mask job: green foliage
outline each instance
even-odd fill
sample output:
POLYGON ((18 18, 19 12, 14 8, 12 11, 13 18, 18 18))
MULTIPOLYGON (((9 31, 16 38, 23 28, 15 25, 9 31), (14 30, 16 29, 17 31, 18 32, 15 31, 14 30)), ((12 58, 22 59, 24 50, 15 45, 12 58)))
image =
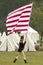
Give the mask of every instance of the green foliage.
POLYGON ((0 21, 0 31, 2 32, 6 31, 6 26, 5 23, 6 25, 5 18, 2 18, 0 21))

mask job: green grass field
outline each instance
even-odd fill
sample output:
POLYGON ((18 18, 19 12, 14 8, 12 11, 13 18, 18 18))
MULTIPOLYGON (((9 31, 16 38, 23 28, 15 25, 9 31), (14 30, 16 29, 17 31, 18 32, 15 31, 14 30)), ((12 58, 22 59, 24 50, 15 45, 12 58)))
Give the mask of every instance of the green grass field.
POLYGON ((43 65, 43 51, 38 51, 34 52, 25 52, 27 59, 28 63, 26 64, 24 62, 22 58, 20 56, 16 63, 13 63, 13 61, 17 53, 18 52, 0 52, 0 65, 39 65, 43 65))

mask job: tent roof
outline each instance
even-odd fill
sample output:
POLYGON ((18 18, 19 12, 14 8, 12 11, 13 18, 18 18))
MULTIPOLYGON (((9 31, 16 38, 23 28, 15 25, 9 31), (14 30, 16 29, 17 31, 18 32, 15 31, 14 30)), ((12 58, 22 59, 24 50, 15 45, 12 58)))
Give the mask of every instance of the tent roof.
POLYGON ((28 32, 31 33, 35 32, 33 33, 39 33, 31 27, 29 25, 28 30, 28 32))

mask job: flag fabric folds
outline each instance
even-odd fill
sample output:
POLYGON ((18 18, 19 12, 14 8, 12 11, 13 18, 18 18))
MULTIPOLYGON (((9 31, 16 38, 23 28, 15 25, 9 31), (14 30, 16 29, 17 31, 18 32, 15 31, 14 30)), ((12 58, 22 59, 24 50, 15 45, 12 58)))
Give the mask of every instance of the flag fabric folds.
POLYGON ((6 22, 6 25, 8 34, 15 32, 27 31, 30 20, 31 13, 32 9, 32 4, 34 3, 29 3, 31 4, 28 4, 17 9, 16 9, 8 14, 6 22))

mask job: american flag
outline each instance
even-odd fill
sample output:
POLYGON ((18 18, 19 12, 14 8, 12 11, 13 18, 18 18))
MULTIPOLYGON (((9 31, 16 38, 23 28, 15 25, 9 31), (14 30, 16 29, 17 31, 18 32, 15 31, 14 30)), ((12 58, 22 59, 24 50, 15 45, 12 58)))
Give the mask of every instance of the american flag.
POLYGON ((17 9, 9 13, 7 17, 6 24, 8 34, 15 32, 27 31, 30 20, 30 19, 32 8, 33 3, 29 3, 31 4, 28 4, 17 9))

